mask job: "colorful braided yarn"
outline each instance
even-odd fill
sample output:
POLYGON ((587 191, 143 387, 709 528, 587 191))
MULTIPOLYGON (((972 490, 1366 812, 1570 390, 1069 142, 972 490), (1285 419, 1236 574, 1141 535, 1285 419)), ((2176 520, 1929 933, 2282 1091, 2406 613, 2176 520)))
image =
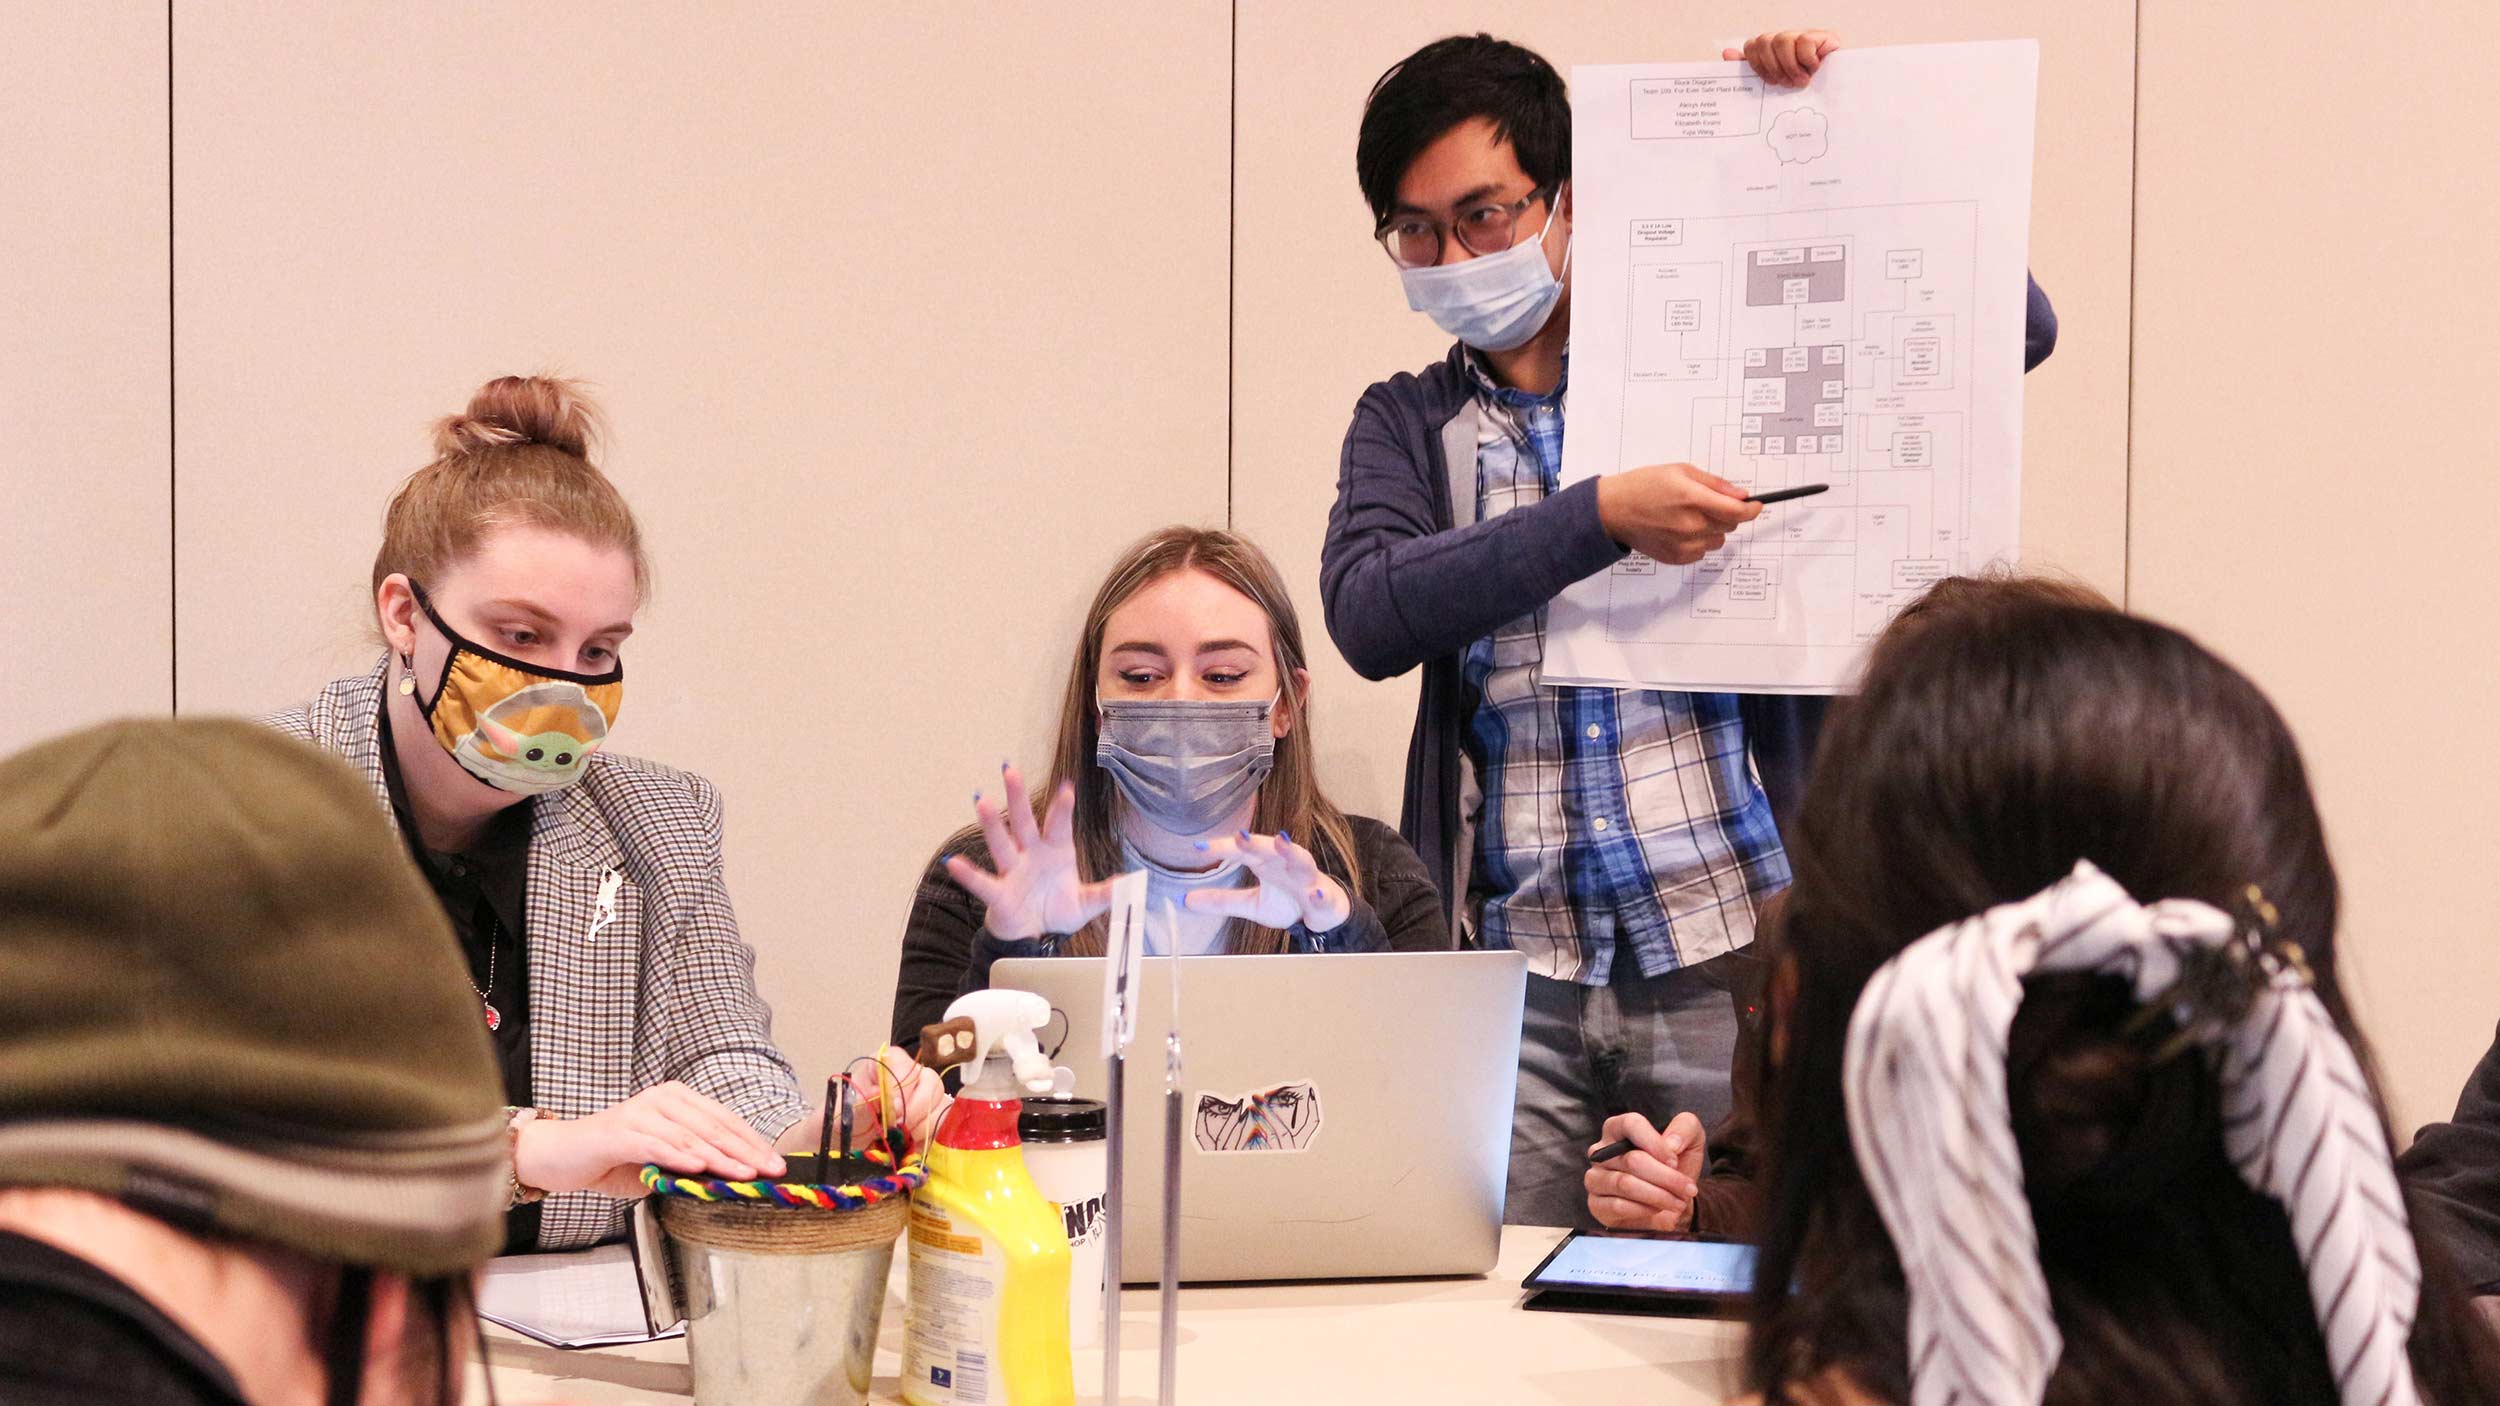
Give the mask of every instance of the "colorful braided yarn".
POLYGON ((896 1166, 896 1155, 887 1147, 872 1147, 862 1154, 866 1160, 893 1170, 852 1184, 834 1185, 725 1180, 681 1177, 655 1165, 645 1165, 640 1174, 641 1184, 653 1194, 688 1196, 703 1202, 739 1202, 848 1211, 872 1206, 889 1197, 912 1192, 927 1182, 927 1165, 918 1159, 896 1166))

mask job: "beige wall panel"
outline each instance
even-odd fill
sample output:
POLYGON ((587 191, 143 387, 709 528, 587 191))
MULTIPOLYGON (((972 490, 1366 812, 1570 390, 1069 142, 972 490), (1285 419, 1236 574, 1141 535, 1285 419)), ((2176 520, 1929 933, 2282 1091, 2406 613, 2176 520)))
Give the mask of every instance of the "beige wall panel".
MULTIPOLYGON (((2190 629, 2248 671, 2286 713, 2305 750, 2345 886, 2344 963, 2390 1076, 2402 1128, 2444 1115, 2500 1017, 2500 910, 2489 883, 2500 840, 2500 750, 2492 741, 2500 678, 2500 551, 2500 287, 2486 274, 2500 221, 2500 163, 2490 145, 2500 106, 2487 87, 2424 71, 2418 44, 2390 44, 2386 11, 2311 1, 2290 7, 2149 0, 2144 12, 2132 543, 2137 606, 2190 629)), ((2500 7, 2454 0, 2408 11, 2404 30, 2456 55, 2500 50, 2500 7)))
MULTIPOLYGON (((1449 343, 1425 318, 1406 309, 1393 268, 1368 237, 1372 223, 1354 180, 1353 155, 1362 102, 1380 72, 1422 43, 1446 33, 1482 29, 1531 45, 1566 71, 1575 63, 1716 58, 1721 39, 1740 40, 1771 22, 1759 7, 1720 2, 1667 8, 1627 0, 1567 7, 1514 0, 1456 11, 1420 2, 1381 6, 1243 5, 1239 21, 1233 522, 1279 558, 1311 632, 1323 636, 1317 567, 1342 441, 1355 401, 1369 382, 1437 360, 1449 343)), ((2132 6, 2112 0, 2083 4, 1954 2, 1907 13, 1898 5, 1836 0, 1789 22, 1822 22, 1854 45, 2036 36, 2042 45, 2031 264, 2059 310, 2063 329, 2058 352, 2027 384, 2023 539, 2030 562, 2066 568, 2117 594, 2124 578, 2132 6)), ((1342 804, 1396 822, 1417 677, 1364 683, 1327 644, 1314 644, 1324 777, 1342 804)))
POLYGON ((127 2, 110 5, 26 4, 10 7, 0 25, 0 270, 0 507, 0 747, 3 756, 34 740, 113 716, 167 711, 171 676, 167 222, 166 21, 163 7, 127 2))
POLYGON ((729 878, 786 1046, 813 1078, 884 1033, 902 925, 918 872, 1005 755, 1042 761, 1077 616, 1116 548, 1151 526, 1223 519, 1227 24, 1222 5, 954 9, 756 4, 186 8, 179 43, 183 708, 257 711, 369 665, 367 576, 387 493, 425 458, 427 424, 491 374, 551 366, 595 380, 617 424, 609 466, 640 514, 657 560, 658 593, 633 644, 619 748, 711 775, 729 802, 729 878))

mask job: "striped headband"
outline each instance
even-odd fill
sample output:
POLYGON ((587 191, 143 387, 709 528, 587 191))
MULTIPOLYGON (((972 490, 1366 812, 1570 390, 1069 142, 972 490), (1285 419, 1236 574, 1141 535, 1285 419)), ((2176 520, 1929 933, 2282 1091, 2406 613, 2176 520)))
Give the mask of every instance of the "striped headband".
MULTIPOLYGON (((2130 977, 2139 1002, 2162 997, 2181 976, 2184 959, 2236 940, 2239 925, 2215 907, 2184 899, 2141 905, 2088 861, 2038 895, 1944 927, 1912 944, 1875 972, 1850 1019, 1843 1074, 1847 1122, 1856 1159, 1898 1253, 1907 1285, 1911 1406, 2019 1406, 2040 1401, 2061 1352, 2010 1122, 2006 1039, 2030 972, 2103 972, 2130 977)), ((2245 1181, 2286 1208, 2343 1403, 2412 1406, 2419 1401, 2406 1349, 2418 1302, 2419 1266, 2382 1124, 2355 1055, 2296 963, 2272 964, 2242 1019, 2191 1028, 2221 1086, 2225 1150, 2245 1181)))

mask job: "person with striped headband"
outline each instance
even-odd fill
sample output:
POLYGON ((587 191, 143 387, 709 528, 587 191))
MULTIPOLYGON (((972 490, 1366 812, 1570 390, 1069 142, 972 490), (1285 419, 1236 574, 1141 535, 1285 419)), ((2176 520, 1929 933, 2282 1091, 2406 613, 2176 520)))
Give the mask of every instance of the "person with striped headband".
POLYGON ((2182 633, 2105 608, 2043 600, 1944 616, 1877 654, 1857 696, 1835 707, 1790 850, 1796 873, 1770 979, 1763 1251, 1743 1367, 1767 1402, 2001 1406, 2126 1401, 2132 1406, 2500 1401, 2500 1353, 2438 1245, 2417 1238, 2393 1165, 2383 1102, 2337 974, 2337 883, 2296 744, 2253 683, 2182 633))

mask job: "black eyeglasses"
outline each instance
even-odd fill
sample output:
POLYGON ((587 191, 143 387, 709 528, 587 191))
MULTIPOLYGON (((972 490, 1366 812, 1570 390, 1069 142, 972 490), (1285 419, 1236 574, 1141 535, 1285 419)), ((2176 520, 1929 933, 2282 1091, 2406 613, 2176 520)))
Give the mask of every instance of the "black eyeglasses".
POLYGON ((1415 212, 1393 215, 1376 230, 1375 237, 1396 266, 1409 269, 1438 265, 1444 253, 1445 230, 1473 255, 1482 256, 1502 253, 1515 245, 1518 217, 1532 204, 1552 197, 1559 185, 1539 188, 1513 202, 1485 202, 1468 207, 1446 222, 1415 212))

